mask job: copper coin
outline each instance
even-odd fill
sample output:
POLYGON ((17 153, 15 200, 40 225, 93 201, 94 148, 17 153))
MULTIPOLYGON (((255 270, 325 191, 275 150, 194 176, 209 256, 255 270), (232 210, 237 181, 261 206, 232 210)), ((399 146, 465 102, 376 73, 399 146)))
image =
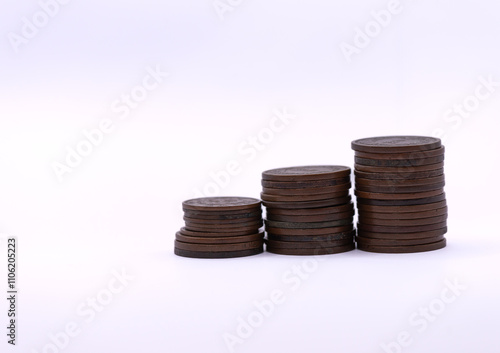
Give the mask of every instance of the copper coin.
POLYGON ((346 212, 354 210, 354 204, 352 202, 338 206, 317 208, 299 209, 268 208, 270 207, 266 207, 267 215, 273 215, 279 216, 277 215, 294 216, 313 216, 329 214, 346 212))
POLYGON ((440 194, 440 195, 422 198, 415 199, 393 200, 384 200, 370 199, 362 198, 358 197, 357 204, 380 206, 401 206, 418 205, 434 203, 440 201, 447 200, 444 192, 440 194))
POLYGON ((235 258, 256 255, 264 252, 263 246, 258 248, 236 251, 217 252, 195 251, 189 251, 175 248, 174 253, 179 256, 193 258, 209 258, 213 259, 218 258, 235 258))
POLYGON ((275 169, 269 170, 262 173, 262 179, 270 181, 275 181, 279 182, 288 181, 301 181, 299 182, 309 181, 331 179, 336 179, 350 176, 351 172, 350 168, 345 166, 329 165, 318 165, 314 166, 301 166, 275 169))
POLYGON ((248 232, 255 233, 262 226, 260 222, 250 226, 244 226, 226 227, 219 225, 218 227, 214 226, 196 225, 198 224, 186 223, 185 228, 190 231, 201 232, 231 233, 242 232, 248 232))
POLYGON ((271 188, 263 187, 263 194, 286 196, 314 195, 326 194, 349 190, 351 187, 351 183, 345 183, 347 184, 342 184, 334 186, 318 188, 311 188, 291 189, 287 189, 271 188))
POLYGON ((383 246, 399 246, 418 245, 431 243, 439 241, 444 239, 444 235, 440 235, 428 238, 412 239, 406 239, 402 240, 398 239, 378 239, 372 238, 356 237, 356 241, 358 244, 361 243, 366 245, 383 246))
POLYGON ((425 203, 418 205, 405 205, 387 206, 367 205, 358 203, 357 208, 361 216, 362 212, 387 213, 412 213, 417 212, 430 211, 445 207, 447 206, 446 200, 443 200, 432 203, 425 203))
POLYGON ((351 146, 353 150, 362 152, 375 153, 400 153, 431 150, 436 149, 441 147, 441 140, 433 137, 419 136, 382 136, 378 137, 365 138, 352 141, 351 146))
POLYGON ((261 217, 262 213, 261 209, 257 212, 248 212, 233 214, 235 213, 227 213, 226 211, 222 211, 222 213, 206 212, 204 213, 188 211, 184 211, 184 216, 188 218, 198 219, 203 220, 223 221, 228 220, 236 220, 248 218, 257 218, 261 217))
POLYGON ((256 231, 255 227, 245 228, 238 228, 232 229, 226 233, 225 229, 223 232, 219 231, 196 231, 190 230, 184 227, 179 231, 182 235, 198 237, 211 237, 209 238, 218 237, 225 237, 242 236, 251 235, 260 232, 260 229, 256 231))
POLYGON ((267 235, 268 240, 287 241, 297 242, 310 241, 333 241, 350 239, 354 239, 356 232, 355 230, 350 230, 352 231, 337 233, 333 233, 325 235, 277 235, 269 233, 267 235))
POLYGON ((356 190, 364 192, 377 193, 393 194, 408 193, 417 193, 430 191, 437 190, 442 190, 446 184, 443 181, 442 183, 422 185, 408 186, 390 186, 386 187, 380 186, 368 186, 356 184, 356 190))
POLYGON ((444 155, 440 156, 428 158, 418 159, 371 159, 367 158, 355 157, 355 163, 361 165, 379 167, 413 167, 434 164, 439 163, 444 161, 444 155))
POLYGON ((391 167, 384 167, 368 166, 355 163, 355 171, 358 171, 372 173, 391 173, 389 174, 398 173, 405 173, 412 172, 410 173, 419 172, 437 170, 444 168, 444 162, 440 162, 438 163, 430 164, 426 165, 414 166, 407 166, 397 167, 399 166, 391 167))
POLYGON ((381 193, 367 192, 356 190, 354 192, 357 197, 366 200, 366 199, 373 200, 410 200, 427 198, 434 197, 438 196, 444 193, 443 189, 441 187, 440 189, 423 192, 409 193, 381 193))
POLYGON ((289 196, 273 195, 261 193, 261 197, 263 201, 278 202, 296 202, 315 201, 326 200, 330 199, 347 197, 349 194, 349 190, 344 190, 346 191, 342 191, 331 193, 327 193, 315 195, 301 195, 289 196))
POLYGON ((347 225, 352 224, 354 218, 350 217, 351 218, 346 218, 341 220, 325 222, 282 222, 265 220, 266 228, 268 227, 274 229, 274 228, 289 229, 308 229, 325 228, 338 227, 347 225))
POLYGON ((443 215, 439 216, 427 218, 411 219, 386 219, 366 218, 363 216, 359 216, 359 222, 363 224, 371 225, 384 226, 419 226, 443 222, 447 220, 447 215, 443 215))
POLYGON ((447 227, 442 227, 444 228, 428 231, 420 231, 413 233, 389 233, 371 232, 365 231, 358 229, 358 236, 367 238, 384 239, 413 239, 428 238, 446 234, 447 232, 447 227))
POLYGON ((345 197, 327 199, 327 200, 312 201, 298 202, 278 202, 262 201, 266 208, 271 208, 275 209, 279 208, 284 209, 306 209, 326 207, 331 207, 351 203, 351 196, 349 195, 345 197))
POLYGON ((357 226, 358 231, 363 231, 379 233, 408 233, 423 232, 441 229, 447 226, 447 221, 432 224, 415 226, 383 226, 371 225, 363 223, 358 223, 357 226))
POLYGON ((245 197, 207 197, 203 198, 200 198, 188 200, 183 202, 183 210, 206 211, 219 211, 238 210, 257 209, 261 206, 261 201, 257 199, 245 197))
POLYGON ((308 255, 312 256, 319 255, 327 255, 341 253, 350 251, 355 249, 355 244, 353 243, 347 245, 337 246, 326 248, 302 249, 290 249, 278 248, 270 246, 266 246, 266 251, 277 254, 286 255, 308 255))
POLYGON ((349 218, 350 220, 354 215, 354 209, 351 211, 347 211, 347 212, 327 214, 317 215, 300 216, 292 215, 293 216, 267 214, 267 218, 269 221, 290 222, 324 222, 340 220, 349 218))
POLYGON ((445 178, 444 174, 439 176, 430 178, 416 179, 384 179, 380 180, 372 179, 367 179, 359 177, 355 177, 356 185, 360 185, 372 187, 379 187, 377 186, 386 187, 393 187, 416 186, 420 186, 432 184, 436 184, 445 182, 445 178))
POLYGON ((269 234, 277 235, 296 236, 307 236, 328 235, 338 233, 349 232, 354 229, 354 226, 351 222, 351 224, 343 226, 323 228, 311 229, 295 229, 277 228, 267 227, 265 231, 269 234))
POLYGON ((202 219, 183 217, 184 221, 199 225, 206 225, 211 226, 216 225, 220 225, 228 227, 236 227, 240 225, 248 225, 248 223, 252 223, 259 222, 262 218, 262 216, 258 216, 260 217, 232 219, 219 220, 221 219, 212 220, 214 219, 202 219))
POLYGON ((356 178, 370 179, 375 180, 407 180, 420 179, 431 178, 443 175, 444 173, 444 168, 440 168, 435 170, 423 171, 415 172, 417 171, 411 170, 414 168, 396 168, 397 170, 393 172, 382 172, 384 173, 376 172, 364 172, 357 170, 353 171, 356 178))
POLYGON ((446 246, 446 240, 444 237, 442 240, 435 242, 427 244, 414 245, 402 246, 381 246, 369 245, 361 243, 358 243, 358 249, 364 251, 380 253, 411 253, 431 251, 441 249, 446 246))
POLYGON ((365 211, 361 212, 359 216, 364 218, 363 220, 371 219, 398 220, 405 220, 425 218, 435 217, 445 215, 449 212, 447 206, 440 208, 428 211, 412 212, 397 212, 391 213, 369 212, 365 211))
POLYGON ((375 153, 355 151, 355 156, 357 157, 373 159, 418 159, 429 158, 444 155, 445 153, 445 146, 440 147, 435 149, 424 151, 403 152, 399 153, 375 153))
POLYGON ((267 247, 275 248, 280 249, 307 249, 324 248, 328 248, 337 246, 341 246, 350 244, 354 242, 354 238, 349 239, 339 240, 317 241, 304 241, 300 242, 292 241, 280 241, 267 239, 266 242, 267 247))
POLYGON ((274 181, 262 180, 261 183, 263 187, 273 188, 288 189, 316 188, 334 186, 349 183, 351 179, 349 174, 349 176, 335 179, 327 179, 321 180, 300 182, 294 181, 276 182, 274 181))
POLYGON ((237 243, 257 241, 264 238, 264 232, 254 234, 245 236, 239 236, 233 237, 235 236, 217 237, 201 237, 187 236, 177 231, 176 236, 176 240, 186 243, 205 244, 218 244, 237 243))
POLYGON ((186 243, 175 240, 175 248, 183 250, 193 251, 214 252, 234 251, 238 251, 259 248, 264 244, 264 240, 262 239, 260 240, 244 243, 222 244, 200 244, 186 243))

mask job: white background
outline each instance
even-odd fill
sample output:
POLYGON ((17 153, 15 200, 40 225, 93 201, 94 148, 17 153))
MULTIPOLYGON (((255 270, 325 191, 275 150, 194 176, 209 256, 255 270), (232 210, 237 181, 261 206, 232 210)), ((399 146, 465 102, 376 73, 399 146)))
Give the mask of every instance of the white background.
MULTIPOLYGON (((235 347, 237 352, 383 352, 381 344, 394 341, 402 330, 411 334, 411 345, 401 351, 497 352, 499 304, 498 173, 500 86, 460 123, 445 120, 446 112, 473 95, 482 78, 500 82, 500 7, 496 1, 401 1, 401 11, 348 62, 339 47, 343 42, 353 45, 356 28, 363 29, 372 19, 371 11, 387 9, 388 1, 243 1, 220 18, 209 1, 72 1, 62 6, 45 27, 15 50, 9 41, 9 32, 20 35, 24 17, 31 19, 41 9, 37 1, 0 1, 0 232, 18 236, 19 278, 18 346, 10 348, 2 328, 0 338, 1 352, 229 352, 222 335, 237 332, 239 316, 245 320, 255 310, 254 301, 265 301, 275 289, 283 292, 286 300, 247 338, 235 347), (259 197, 261 171, 271 168, 307 164, 354 164, 350 141, 363 137, 397 134, 435 135, 445 136, 447 192, 449 211, 448 248, 439 251, 404 255, 374 254, 357 251, 324 257, 316 263, 310 258, 267 254, 239 259, 217 260, 187 259, 173 256, 173 239, 183 222, 181 203, 211 181, 210 173, 223 170, 229 161, 237 160, 241 169, 218 194, 259 197), (116 129, 60 183, 51 166, 65 160, 68 147, 74 148, 83 138, 83 129, 95 129, 103 118, 113 119, 116 129), (110 105, 142 82, 150 66, 171 73, 126 119, 120 120, 110 105), (447 281, 458 281, 468 288, 421 332, 408 321, 414 313, 439 299, 447 281), (90 298, 103 294, 115 271, 125 271, 135 278, 88 322, 76 311, 90 298), (296 118, 252 157, 237 148, 267 127, 275 112, 284 108, 296 118), (79 335, 54 351, 49 335, 57 335, 72 321, 80 327, 79 335), (316 265, 295 291, 282 277, 302 264, 316 265)), ((6 300, 1 300, 0 327, 7 325, 6 300)), ((6 263, 4 242, 0 260, 6 263)))

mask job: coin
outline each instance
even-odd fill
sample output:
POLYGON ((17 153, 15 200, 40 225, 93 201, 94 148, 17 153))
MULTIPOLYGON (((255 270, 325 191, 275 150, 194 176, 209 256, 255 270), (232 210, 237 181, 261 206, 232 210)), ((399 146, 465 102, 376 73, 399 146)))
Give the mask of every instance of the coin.
POLYGON ((351 202, 337 206, 328 207, 312 208, 296 209, 274 208, 266 208, 267 215, 275 215, 298 216, 312 216, 329 214, 340 213, 349 211, 354 210, 354 204, 351 202))
POLYGON ((189 251, 176 248, 174 251, 176 255, 184 257, 195 258, 208 258, 212 259, 219 258, 233 258, 249 256, 260 254, 264 251, 263 247, 259 248, 245 250, 235 251, 217 252, 195 251, 189 251))
POLYGON ((202 213, 200 212, 184 211, 184 217, 190 218, 211 221, 227 221, 244 219, 251 218, 261 218, 262 214, 262 210, 260 208, 258 212, 230 213, 222 211, 221 213, 209 212, 202 213))
POLYGON ((441 249, 446 246, 446 240, 445 238, 439 241, 427 244, 414 245, 402 246, 379 246, 371 245, 360 243, 359 242, 357 246, 359 250, 371 252, 384 253, 408 253, 423 252, 441 249))
POLYGON ((254 233, 262 226, 262 222, 258 222, 249 226, 241 226, 235 225, 234 227, 212 226, 209 227, 205 225, 200 225, 186 222, 185 227, 188 231, 203 232, 207 231, 214 233, 214 232, 219 233, 230 233, 245 232, 254 233))
POLYGON ((395 193, 416 193, 436 190, 443 189, 446 183, 442 182, 443 183, 429 184, 425 185, 405 186, 367 186, 360 184, 356 183, 356 190, 365 192, 376 193, 394 194, 395 193))
POLYGON ((220 211, 258 209, 261 207, 261 202, 257 199, 245 197, 207 197, 203 198, 200 198, 188 200, 183 202, 183 210, 206 211, 220 211))
POLYGON ((190 251, 207 251, 214 252, 235 251, 239 251, 243 250, 254 249, 262 247, 264 243, 263 239, 255 241, 242 243, 224 244, 200 244, 186 243, 175 240, 175 248, 178 249, 190 251))
POLYGON ((391 167, 386 166, 382 167, 374 166, 368 166, 355 163, 355 171, 358 171, 370 173, 392 173, 390 174, 397 173, 420 172, 436 170, 442 169, 444 166, 444 162, 440 162, 438 163, 430 164, 426 165, 412 166, 401 167, 397 166, 391 167))
POLYGON ((273 195, 261 193, 261 197, 263 201, 278 202, 295 202, 316 201, 325 200, 339 198, 343 198, 349 196, 349 190, 341 191, 330 193, 326 193, 315 195, 293 195, 291 196, 273 195))
POLYGON ((417 172, 408 168, 396 168, 397 170, 390 172, 365 172, 357 170, 354 170, 354 174, 357 179, 359 177, 364 179, 381 180, 405 180, 422 179, 435 177, 440 176, 444 174, 444 168, 434 169, 436 170, 421 171, 417 172))
POLYGON ((223 237, 246 236, 254 234, 258 232, 253 226, 248 229, 235 228, 228 232, 217 232, 213 230, 209 232, 203 231, 193 231, 183 227, 180 231, 181 234, 186 236, 203 237, 213 238, 216 237, 223 237))
POLYGON ((433 164, 439 163, 444 161, 444 155, 433 157, 428 158, 414 159, 371 159, 367 158, 355 157, 356 164, 367 166, 382 167, 414 167, 433 164))
POLYGON ((352 142, 351 146, 353 150, 361 152, 376 153, 398 153, 433 150, 441 147, 441 140, 433 137, 417 136, 383 136, 377 137, 359 139, 352 142))
POLYGON ((312 201, 300 202, 278 202, 262 201, 266 208, 279 209, 277 208, 284 209, 308 209, 324 207, 329 207, 341 205, 351 202, 351 196, 349 195, 345 197, 327 199, 327 200, 312 201))
POLYGON ((359 185, 371 187, 379 187, 377 186, 386 187, 395 187, 416 186, 420 186, 436 184, 443 183, 445 182, 445 178, 444 174, 439 176, 430 178, 416 179, 383 179, 377 180, 371 179, 367 179, 357 176, 356 175, 355 181, 356 185, 359 185))
POLYGON ((407 233, 424 232, 428 231, 441 229, 447 226, 446 220, 441 222, 432 224, 415 226, 382 226, 372 225, 364 223, 358 223, 357 226, 358 231, 363 231, 379 233, 407 233))
POLYGON ((354 229, 354 225, 351 222, 347 225, 334 227, 320 228, 299 229, 283 228, 278 228, 266 227, 266 233, 276 235, 297 236, 304 236, 329 235, 337 233, 348 232, 352 231, 354 229))
POLYGON ((281 222, 265 220, 266 228, 296 229, 306 229, 325 228, 338 227, 348 225, 353 222, 352 217, 344 219, 335 221, 323 222, 281 222))
POLYGON ((363 213, 359 218, 359 222, 363 224, 371 225, 386 226, 418 226, 437 223, 446 221, 448 215, 444 215, 433 217, 428 218, 408 219, 383 219, 369 218, 365 218, 363 213))
POLYGON ((443 215, 447 215, 448 209, 446 206, 444 207, 428 211, 412 212, 400 212, 386 213, 363 211, 362 214, 363 219, 378 219, 395 220, 427 218, 439 216, 443 215))
POLYGON ((315 241, 302 242, 292 241, 281 241, 267 239, 266 243, 267 247, 278 249, 306 249, 325 248, 329 248, 337 246, 341 246, 351 244, 355 242, 353 237, 349 239, 337 240, 315 241))
POLYGON ((443 235, 447 233, 447 226, 439 229, 428 231, 419 231, 411 233, 393 233, 373 232, 365 231, 358 228, 357 234, 361 237, 381 239, 414 239, 434 237, 436 236, 443 235))
POLYGON ((445 151, 445 146, 440 147, 435 149, 424 151, 403 152, 399 153, 376 153, 355 151, 355 156, 357 157, 373 159, 416 159, 429 158, 444 155, 445 151))
POLYGON ((263 226, 262 219, 256 221, 236 223, 218 224, 198 223, 189 221, 185 221, 185 225, 187 229, 193 229, 191 230, 199 229, 203 229, 200 231, 220 231, 225 230, 225 232, 232 231, 230 230, 237 229, 250 228, 257 229, 263 226))
POLYGON ((266 171, 262 173, 262 179, 264 180, 281 182, 284 181, 309 181, 329 179, 336 179, 350 176, 351 172, 350 168, 345 166, 329 165, 318 165, 314 166, 303 166, 283 168, 273 169, 266 171))
POLYGON ((354 208, 350 211, 340 213, 336 213, 317 215, 298 216, 296 215, 279 215, 267 214, 267 219, 271 221, 290 222, 323 222, 334 221, 348 218, 352 219, 354 215, 354 208))
POLYGON ((356 241, 358 244, 361 243, 366 245, 383 246, 399 246, 418 245, 431 243, 439 241, 444 239, 444 235, 438 235, 438 236, 426 238, 414 239, 382 239, 372 238, 356 237, 356 241))
POLYGON ((432 203, 425 203, 417 205, 406 205, 387 206, 367 205, 358 203, 357 207, 360 213, 368 211, 369 212, 384 213, 410 213, 426 211, 430 211, 442 208, 447 206, 446 200, 443 200, 432 203))
POLYGON ((438 188, 440 189, 423 192, 409 193, 379 193, 367 192, 356 190, 354 192, 357 197, 366 200, 387 200, 389 201, 406 200, 422 199, 425 198, 436 197, 444 193, 443 188, 438 188))
POLYGON ((205 244, 216 244, 237 243, 250 242, 260 240, 264 238, 264 232, 256 233, 251 235, 243 236, 236 236, 214 237, 200 237, 188 236, 184 235, 180 232, 176 232, 176 240, 186 243, 205 244))
POLYGON ((351 182, 346 184, 342 184, 334 186, 325 187, 319 188, 311 188, 291 189, 287 189, 271 188, 263 187, 263 194, 286 196, 314 195, 326 194, 335 193, 341 191, 349 190, 351 187, 351 182))
POLYGON ((351 179, 349 174, 349 176, 340 178, 332 179, 328 179, 312 181, 306 181, 302 182, 298 181, 289 181, 279 182, 264 180, 261 181, 262 186, 270 188, 291 189, 311 188, 315 188, 333 186, 349 183, 351 179))
POLYGON ((346 245, 338 246, 327 248, 301 249, 290 249, 278 248, 270 246, 266 246, 266 250, 272 253, 284 255, 325 255, 334 254, 351 251, 355 249, 355 244, 354 243, 346 245))
POLYGON ((184 216, 183 218, 185 222, 189 222, 194 223, 201 225, 206 225, 211 226, 216 225, 220 225, 228 227, 235 227, 240 225, 244 225, 244 224, 257 222, 261 220, 263 216, 247 218, 231 219, 219 220, 221 219, 206 219, 192 218, 184 216))
POLYGON ((439 195, 430 197, 414 199, 396 200, 381 200, 361 198, 357 198, 358 210, 360 205, 385 206, 403 206, 418 205, 429 204, 445 200, 446 197, 444 192, 439 195))
POLYGON ((270 240, 285 241, 292 241, 296 242, 311 241, 323 241, 353 239, 356 233, 355 229, 350 231, 337 233, 333 233, 325 235, 278 235, 270 233, 267 234, 267 238, 270 240))

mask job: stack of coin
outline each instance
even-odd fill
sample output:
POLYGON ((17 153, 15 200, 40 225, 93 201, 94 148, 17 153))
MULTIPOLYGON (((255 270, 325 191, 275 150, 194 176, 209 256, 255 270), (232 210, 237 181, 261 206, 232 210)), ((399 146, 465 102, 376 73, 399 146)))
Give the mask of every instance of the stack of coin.
POLYGON ((267 236, 266 243, 266 250, 273 253, 288 255, 315 255, 339 253, 354 250, 354 237, 355 233, 353 223, 354 207, 349 193, 351 185, 350 179, 351 168, 342 166, 302 166, 269 170, 262 173, 262 181, 263 191, 261 195, 267 214, 265 223, 267 236))
POLYGON ((352 142, 352 148, 355 152, 355 192, 359 217, 356 238, 358 249, 372 252, 391 253, 404 253, 428 251, 440 249, 446 246, 444 235, 447 231, 447 206, 444 189, 445 182, 444 173, 444 149, 439 138, 415 136, 388 136, 360 139, 352 142))
POLYGON ((183 203, 185 227, 176 233, 175 248, 175 254, 180 256, 198 258, 228 258, 255 255, 263 252, 264 231, 260 229, 263 225, 261 201, 253 198, 239 197, 208 197, 188 200, 183 203))

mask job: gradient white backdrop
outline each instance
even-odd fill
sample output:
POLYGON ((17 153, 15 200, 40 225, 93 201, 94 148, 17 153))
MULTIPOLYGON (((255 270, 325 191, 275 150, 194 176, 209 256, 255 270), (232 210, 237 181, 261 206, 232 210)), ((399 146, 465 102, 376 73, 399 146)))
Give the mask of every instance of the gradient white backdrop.
MULTIPOLYGON (((395 341, 403 330, 408 332, 410 344, 400 349, 391 344, 391 352, 497 352, 500 345, 497 320, 500 310, 498 206, 500 79, 500 5, 496 1, 400 0, 397 10, 367 45, 347 60, 341 49, 342 43, 354 45, 355 35, 392 2, 383 0, 362 1, 232 0, 218 1, 231 9, 219 16, 211 0, 155 1, 72 1, 53 7, 45 24, 41 4, 54 3, 48 0, 0 1, 0 233, 18 236, 19 288, 17 346, 7 345, 6 329, 0 330, 0 352, 231 352, 224 340, 225 332, 236 336, 240 323, 257 317, 255 303, 267 300, 276 289, 285 295, 282 302, 233 348, 237 352, 384 352, 383 345, 395 341), (183 225, 181 203, 212 182, 211 175, 225 169, 228 162, 235 159, 241 168, 217 194, 259 197, 261 171, 271 168, 307 164, 353 164, 352 139, 389 134, 442 135, 446 149, 446 189, 449 208, 448 247, 440 251, 404 255, 374 254, 357 251, 323 257, 319 263, 310 258, 265 254, 247 258, 209 261, 176 257, 173 253, 174 233, 183 225), (84 139, 83 131, 95 129, 103 119, 110 119, 116 128, 60 182, 53 170, 53 162, 65 162, 67 151, 84 139), (142 83, 150 67, 169 73, 124 120, 111 106, 142 83), (294 116, 284 128, 249 153, 248 139, 263 133, 278 110, 294 116), (474 99, 477 86, 486 79, 497 83, 479 90, 490 94, 459 119, 446 112, 474 99), (446 281, 458 281, 465 287, 454 302, 438 307, 446 281), (106 291, 115 270, 134 277, 109 298, 106 291), (431 305, 443 310, 420 326, 411 323, 412 315, 431 305), (36 17, 44 25, 28 38, 23 37, 24 17, 32 24, 36 17), (67 340, 62 332, 73 322, 79 333, 67 340), (98 296, 94 310, 87 301, 98 296), (291 274, 300 267, 306 275, 291 274)), ((1 290, 6 294, 6 250, 3 242, 0 257, 1 290)), ((7 326, 7 300, 1 300, 0 327, 7 326)))

